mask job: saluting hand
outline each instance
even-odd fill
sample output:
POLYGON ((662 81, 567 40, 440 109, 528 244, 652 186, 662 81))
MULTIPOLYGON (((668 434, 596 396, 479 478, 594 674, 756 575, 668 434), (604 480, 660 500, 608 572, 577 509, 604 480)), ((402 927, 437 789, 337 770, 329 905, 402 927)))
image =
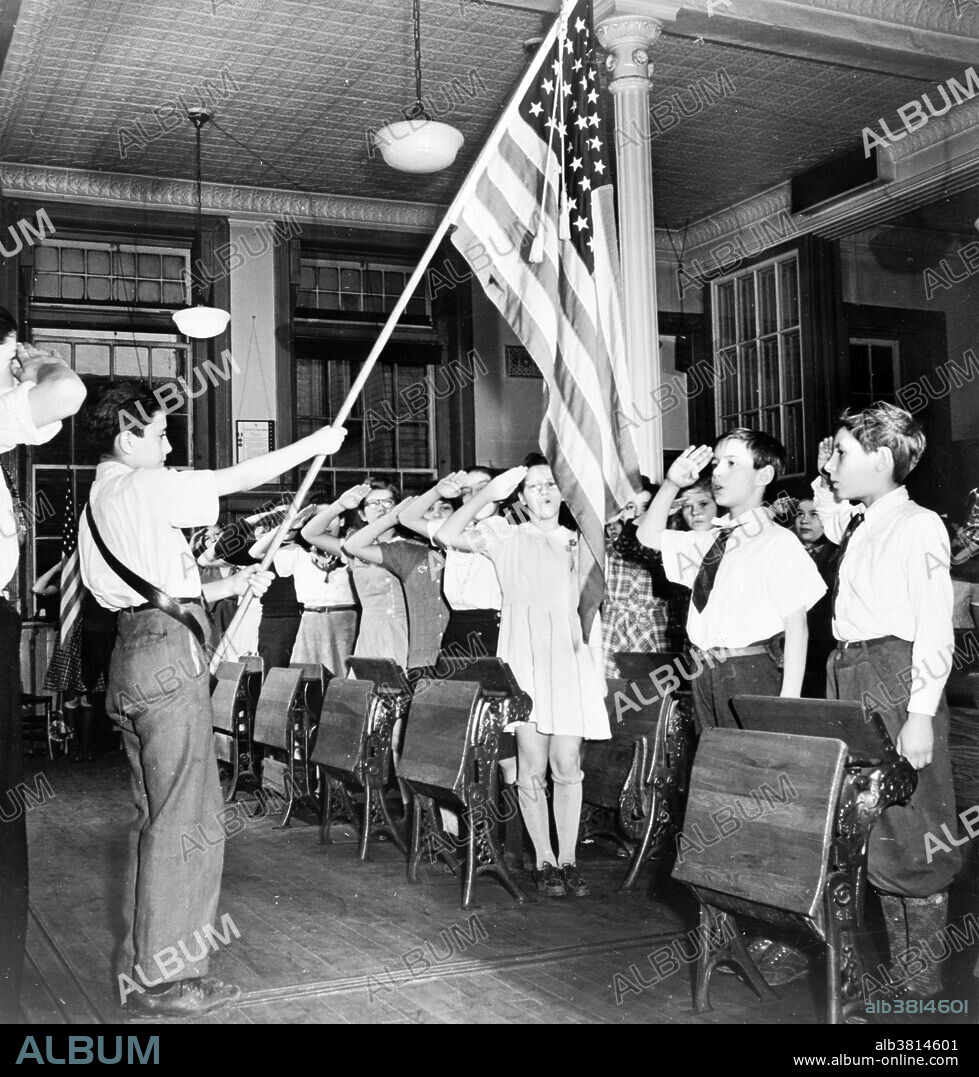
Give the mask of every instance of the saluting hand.
POLYGON ((820 475, 826 477, 826 473, 825 468, 833 454, 834 450, 834 438, 829 436, 822 439, 819 444, 817 454, 817 469, 820 475))
POLYGON ((499 502, 505 500, 514 492, 526 476, 528 468, 523 466, 517 466, 506 471, 492 480, 484 488, 483 493, 490 501, 499 502))
POLYGON ((366 483, 362 483, 354 486, 343 493, 337 500, 337 504, 346 511, 351 511, 359 507, 363 500, 371 490, 370 484, 366 483))
POLYGON ((466 471, 457 471, 442 478, 436 485, 436 490, 441 497, 448 499, 455 499, 461 496, 462 491, 466 478, 466 471))
POLYGON ((690 446, 680 454, 668 470, 666 478, 680 487, 685 487, 694 483, 703 469, 710 461, 713 454, 711 448, 705 445, 697 446, 690 446))

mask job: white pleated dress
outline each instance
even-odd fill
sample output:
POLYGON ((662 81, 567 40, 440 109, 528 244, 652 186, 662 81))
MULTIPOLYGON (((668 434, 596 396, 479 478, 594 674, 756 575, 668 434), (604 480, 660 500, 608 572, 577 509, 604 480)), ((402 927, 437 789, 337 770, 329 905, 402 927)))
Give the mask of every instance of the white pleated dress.
POLYGON ((584 644, 578 612, 578 535, 562 526, 547 533, 529 522, 515 526, 499 518, 481 523, 480 552, 489 558, 497 569, 503 596, 498 655, 508 663, 522 689, 532 695, 533 709, 530 718, 540 733, 575 736, 599 741, 611 738, 604 698, 605 684, 601 669, 601 652, 584 644))

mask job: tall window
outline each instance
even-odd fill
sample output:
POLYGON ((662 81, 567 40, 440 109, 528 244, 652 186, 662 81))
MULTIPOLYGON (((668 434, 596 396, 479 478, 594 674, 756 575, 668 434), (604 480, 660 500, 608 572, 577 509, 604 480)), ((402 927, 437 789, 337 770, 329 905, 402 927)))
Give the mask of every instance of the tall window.
MULTIPOLYGON (((328 498, 369 477, 389 479, 409 493, 416 493, 433 483, 436 473, 433 392, 436 360, 440 357, 439 349, 430 345, 390 344, 373 370, 345 425, 349 433, 340 451, 328 459, 322 471, 319 488, 328 498)), ((296 340, 296 382, 297 436, 303 436, 332 420, 360 370, 369 346, 363 343, 339 340, 326 341, 296 340)))
MULTIPOLYGON (((36 329, 32 337, 37 347, 60 354, 87 381, 93 394, 110 381, 131 377, 148 382, 154 387, 188 375, 187 345, 177 334, 118 332, 90 329, 36 329)), ((66 420, 60 433, 51 441, 33 448, 30 465, 36 521, 32 533, 35 577, 60 559, 67 486, 72 488, 76 512, 80 512, 88 496, 101 451, 88 440, 83 425, 73 416, 66 420)), ((181 412, 168 414, 167 425, 172 451, 168 459, 168 466, 187 466, 190 459, 191 422, 188 404, 181 412)))
POLYGON ((763 429, 781 440, 787 449, 787 473, 802 473, 804 458, 805 431, 799 296, 798 257, 794 252, 712 282, 713 340, 715 373, 717 380, 715 402, 718 431, 737 426, 763 429))

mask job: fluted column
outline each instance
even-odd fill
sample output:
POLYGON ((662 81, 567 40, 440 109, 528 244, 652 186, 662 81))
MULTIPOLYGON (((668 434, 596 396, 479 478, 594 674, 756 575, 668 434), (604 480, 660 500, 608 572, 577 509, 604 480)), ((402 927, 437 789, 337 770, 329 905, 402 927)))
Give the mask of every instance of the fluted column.
POLYGON ((651 17, 632 15, 613 15, 599 22, 596 29, 599 42, 607 50, 606 65, 611 75, 610 88, 614 101, 618 219, 623 292, 623 313, 626 350, 635 400, 642 416, 653 415, 651 421, 636 420, 639 425, 633 431, 642 471, 655 481, 662 480, 663 456, 662 424, 657 406, 661 378, 657 306, 653 187, 650 148, 649 92, 651 87, 648 51, 662 32, 662 21, 651 17))

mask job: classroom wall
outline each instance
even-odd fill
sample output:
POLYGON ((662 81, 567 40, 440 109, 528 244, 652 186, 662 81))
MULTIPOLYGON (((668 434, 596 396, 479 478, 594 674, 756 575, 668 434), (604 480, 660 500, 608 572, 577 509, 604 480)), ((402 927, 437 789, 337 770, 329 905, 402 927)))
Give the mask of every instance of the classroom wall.
POLYGON ((274 251, 269 240, 268 224, 264 221, 257 231, 256 222, 231 219, 229 223, 231 249, 249 252, 243 263, 230 274, 231 306, 231 353, 241 372, 232 375, 232 423, 239 419, 254 420, 274 420, 276 416, 274 292, 274 251))
MULTIPOLYGON (((506 345, 519 345, 518 339, 486 296, 479 284, 474 281, 472 288, 473 332, 474 346, 488 371, 475 382, 474 394, 476 461, 488 466, 505 467, 518 463, 530 452, 539 450, 539 430, 543 414, 543 384, 541 380, 511 377, 506 374, 506 345)), ((675 265, 663 259, 657 264, 657 291, 660 311, 678 312, 680 307, 676 286, 675 265)), ((664 448, 684 448, 687 444, 687 408, 678 408, 663 418, 664 448)), ((674 376, 672 339, 665 340, 660 350, 661 376, 664 382, 674 376)), ((683 309, 687 313, 698 313, 701 308, 699 290, 689 290, 685 296, 683 309)), ((650 409, 639 408, 645 413, 650 409)))
MULTIPOLYGON (((930 297, 925 281, 925 270, 940 268, 943 258, 956 276, 963 276, 966 271, 957 252, 962 247, 977 240, 976 234, 964 235, 880 226, 840 240, 844 302, 859 304, 945 312, 949 354, 934 355, 935 367, 953 358, 964 368, 963 353, 971 348, 979 353, 979 273, 948 288, 935 287, 933 277, 930 297)), ((979 438, 979 377, 949 393, 953 443, 979 438)))

